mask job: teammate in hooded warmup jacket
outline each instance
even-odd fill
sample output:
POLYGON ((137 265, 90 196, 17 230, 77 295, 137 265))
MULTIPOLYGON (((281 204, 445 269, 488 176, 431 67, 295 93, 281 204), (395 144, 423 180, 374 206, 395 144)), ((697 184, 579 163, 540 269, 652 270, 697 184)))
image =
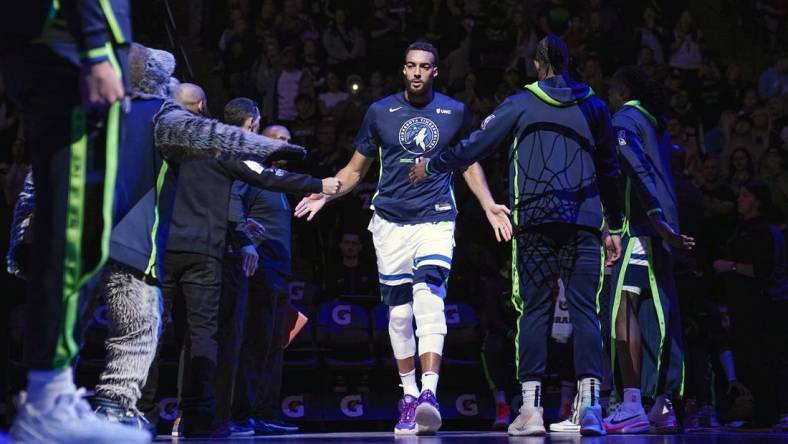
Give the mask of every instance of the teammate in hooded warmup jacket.
MULTIPOLYGON (((452 190, 452 174, 449 170, 420 185, 408 184, 408 168, 420 158, 437 156, 466 129, 469 113, 463 104, 432 90, 432 83, 437 74, 437 51, 429 43, 417 42, 406 49, 403 71, 407 81, 405 91, 384 98, 370 105, 356 139, 356 152, 348 165, 337 174, 344 186, 340 195, 351 191, 368 170, 376 155, 380 155, 381 173, 377 192, 372 200, 375 213, 370 223, 378 264, 380 286, 383 302, 389 306, 389 334, 404 392, 400 405, 400 417, 395 427, 395 434, 433 433, 441 427, 441 417, 435 395, 446 327, 443 302, 454 247, 454 222, 457 212, 452 190), (413 329, 414 317, 422 372, 422 388, 420 393, 415 376, 415 357, 417 346, 413 329)), ((494 204, 480 166, 474 163, 462 175, 479 200, 499 240, 509 238, 511 226, 504 206, 494 204)), ((324 196, 312 195, 301 201, 294 212, 298 218, 308 214, 310 220, 328 200, 324 196)))
MULTIPOLYGON (((487 155, 507 141, 511 147, 510 166, 511 202, 516 233, 513 245, 513 299, 520 314, 517 342, 518 374, 523 387, 523 405, 519 415, 509 428, 511 435, 540 435, 545 433, 541 403, 541 382, 546 366, 546 338, 552 311, 550 284, 558 274, 565 286, 571 321, 574 328, 574 359, 576 376, 580 383, 580 432, 586 435, 604 435, 599 398, 603 353, 597 307, 603 269, 602 230, 606 219, 611 233, 620 232, 622 222, 620 197, 617 189, 620 173, 611 138, 611 130, 607 107, 588 86, 574 82, 567 74, 568 52, 565 43, 557 36, 549 35, 538 44, 535 64, 541 80, 526 86, 526 91, 510 96, 483 121, 481 128, 466 139, 439 154, 414 166, 410 174, 411 180, 421 181, 466 165, 487 155)), ((617 260, 620 253, 620 238, 614 234, 606 239, 609 263, 617 260)))
POLYGON ((623 260, 614 266, 611 283, 611 329, 613 365, 617 362, 621 377, 620 390, 623 386, 623 403, 604 420, 608 433, 643 433, 652 427, 659 433, 677 432, 678 424, 670 400, 671 394, 682 395, 684 370, 681 326, 672 255, 668 244, 680 248, 692 248, 695 240, 678 234, 678 207, 671 169, 669 137, 661 120, 663 107, 661 88, 640 67, 623 67, 614 75, 610 92, 611 105, 617 108, 613 121, 619 157, 625 177, 625 221, 622 239, 623 260), (642 408, 641 390, 657 400, 648 416, 642 408), (645 351, 645 365, 641 376, 641 344, 645 351), (652 303, 641 304, 650 296, 652 303))
MULTIPOLYGON (((246 137, 236 128, 193 116, 182 108, 167 101, 175 64, 175 58, 169 53, 132 44, 129 54, 129 71, 132 89, 132 107, 126 118, 126 126, 129 137, 118 149, 118 168, 112 217, 113 225, 109 240, 108 263, 98 289, 105 297, 110 324, 106 341, 107 353, 105 366, 91 402, 96 412, 113 422, 120 422, 140 428, 144 423, 134 406, 139 398, 155 351, 159 333, 161 310, 159 290, 163 259, 177 178, 177 162, 197 157, 214 157, 218 150, 222 158, 234 157, 264 159, 271 153, 282 150, 303 153, 303 149, 271 139, 246 137), (215 140, 216 144, 205 144, 205 140, 215 140)), ((33 181, 28 177, 24 194, 20 194, 14 217, 15 239, 23 239, 25 226, 20 221, 33 216, 33 181)), ((91 310, 86 310, 86 318, 93 316, 91 310)))

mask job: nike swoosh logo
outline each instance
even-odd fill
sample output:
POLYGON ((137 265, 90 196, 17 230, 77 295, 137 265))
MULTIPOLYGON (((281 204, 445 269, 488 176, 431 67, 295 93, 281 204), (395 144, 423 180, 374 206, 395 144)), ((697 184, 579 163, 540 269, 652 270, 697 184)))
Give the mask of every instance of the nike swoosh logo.
POLYGON ((389 108, 389 113, 394 112, 402 108, 403 107, 399 107, 395 108, 389 108))
POLYGON ((610 423, 614 425, 620 424, 624 422, 628 421, 632 419, 638 418, 640 415, 637 414, 617 421, 613 419, 610 420, 610 423))

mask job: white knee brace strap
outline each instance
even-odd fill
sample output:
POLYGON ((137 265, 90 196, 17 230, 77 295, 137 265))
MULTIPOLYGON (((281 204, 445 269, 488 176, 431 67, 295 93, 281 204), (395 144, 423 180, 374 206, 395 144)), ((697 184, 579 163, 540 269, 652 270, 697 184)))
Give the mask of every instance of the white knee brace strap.
POLYGON ((413 303, 389 307, 389 320, 388 329, 393 352, 395 359, 404 359, 415 356, 416 352, 416 344, 414 336, 413 321, 413 303))
POLYGON ((443 344, 447 329, 444 311, 444 302, 442 298, 432 292, 425 283, 414 284, 414 297, 413 310, 417 328, 416 335, 419 339, 419 354, 430 353, 442 354, 443 344))

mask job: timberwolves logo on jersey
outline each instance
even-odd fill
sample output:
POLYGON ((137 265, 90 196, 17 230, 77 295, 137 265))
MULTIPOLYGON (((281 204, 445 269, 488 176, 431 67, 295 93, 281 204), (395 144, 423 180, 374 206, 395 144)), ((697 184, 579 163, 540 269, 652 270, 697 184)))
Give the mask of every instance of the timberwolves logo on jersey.
POLYGON ((406 121, 399 130, 399 141, 401 146, 410 153, 417 155, 421 155, 426 153, 436 147, 439 139, 439 132, 436 124, 430 119, 423 117, 415 117, 406 121))

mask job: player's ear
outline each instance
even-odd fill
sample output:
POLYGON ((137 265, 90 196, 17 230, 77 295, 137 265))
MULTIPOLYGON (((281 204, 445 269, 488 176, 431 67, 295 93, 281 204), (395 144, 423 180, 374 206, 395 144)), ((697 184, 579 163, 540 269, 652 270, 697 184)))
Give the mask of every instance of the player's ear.
POLYGON ((406 65, 403 65, 402 70, 402 72, 403 76, 407 77, 406 71, 407 73, 406 65))
POLYGON ((432 77, 435 78, 438 76, 438 67, 436 66, 433 70, 432 77))

